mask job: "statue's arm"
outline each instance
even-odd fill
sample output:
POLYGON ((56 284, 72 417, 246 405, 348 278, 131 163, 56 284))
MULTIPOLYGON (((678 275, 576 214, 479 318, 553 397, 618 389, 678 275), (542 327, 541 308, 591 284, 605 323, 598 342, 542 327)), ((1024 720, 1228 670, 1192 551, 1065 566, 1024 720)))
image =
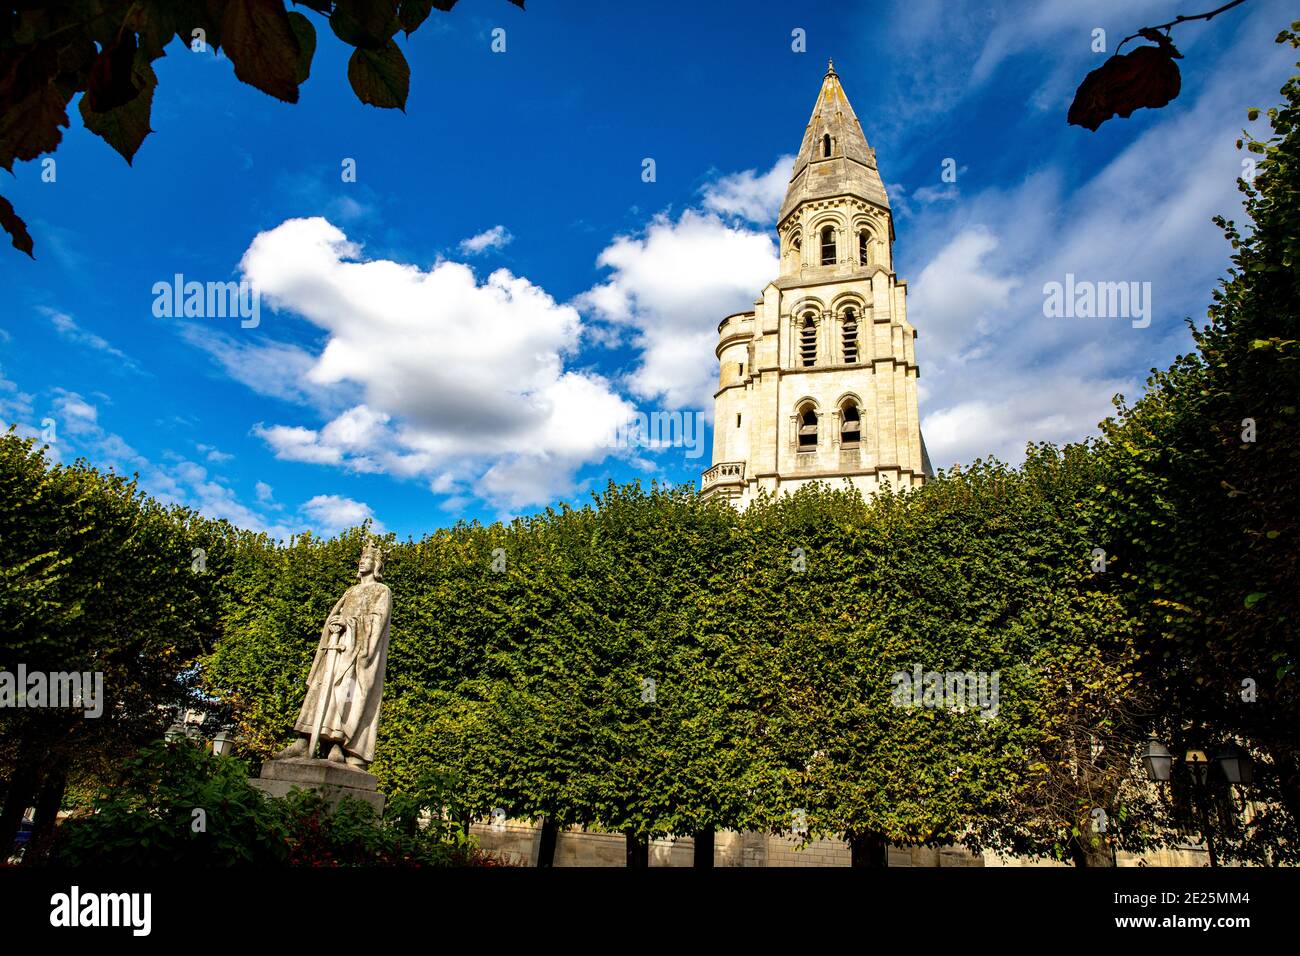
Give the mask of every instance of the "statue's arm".
POLYGON ((318 645, 318 649, 315 656, 307 678, 307 685, 310 686, 316 679, 318 670, 322 667, 326 654, 324 649, 329 635, 329 623, 338 613, 342 607, 345 596, 341 596, 333 607, 322 628, 318 645))
POLYGON ((330 623, 339 613, 344 603, 346 596, 346 592, 339 598, 328 615, 322 628, 322 640, 324 640, 328 634, 330 623))

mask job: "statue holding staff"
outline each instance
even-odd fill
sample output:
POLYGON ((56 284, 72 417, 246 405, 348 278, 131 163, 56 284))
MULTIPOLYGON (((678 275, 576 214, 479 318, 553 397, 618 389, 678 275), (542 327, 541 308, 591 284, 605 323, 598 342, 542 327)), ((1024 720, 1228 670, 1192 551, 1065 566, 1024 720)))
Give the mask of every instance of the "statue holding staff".
POLYGON ((382 582, 385 553, 373 540, 364 546, 358 565, 358 582, 345 592, 327 617, 307 680, 308 690, 294 728, 300 738, 273 756, 273 760, 314 758, 318 742, 323 757, 363 771, 373 760, 387 655, 392 598, 390 588, 382 582))

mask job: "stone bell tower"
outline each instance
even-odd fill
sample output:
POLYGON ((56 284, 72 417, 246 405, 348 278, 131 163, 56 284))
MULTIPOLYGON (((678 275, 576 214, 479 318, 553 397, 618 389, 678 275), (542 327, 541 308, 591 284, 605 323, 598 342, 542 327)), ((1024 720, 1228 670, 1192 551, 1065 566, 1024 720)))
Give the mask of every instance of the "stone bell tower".
POLYGON ((906 316, 906 283, 894 274, 892 261, 893 219, 874 154, 831 63, 825 74, 777 220, 781 274, 762 291, 752 311, 730 315, 719 324, 720 381, 715 397, 713 464, 702 476, 705 496, 725 496, 743 507, 763 489, 774 494, 817 480, 839 487, 847 480, 868 495, 886 482, 895 487, 919 486, 932 472, 920 430, 917 396, 916 333, 906 316))

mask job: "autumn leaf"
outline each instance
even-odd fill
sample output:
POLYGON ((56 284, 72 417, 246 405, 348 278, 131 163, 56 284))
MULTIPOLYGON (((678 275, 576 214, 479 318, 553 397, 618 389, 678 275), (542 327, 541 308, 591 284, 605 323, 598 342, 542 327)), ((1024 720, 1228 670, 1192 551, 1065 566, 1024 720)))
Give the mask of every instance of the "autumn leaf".
POLYGON ((12 50, 0 52, 0 167, 12 172, 13 162, 33 159, 43 153, 55 150, 61 141, 61 128, 68 125, 66 106, 70 98, 53 81, 58 69, 58 52, 49 46, 39 46, 16 51, 12 50))
POLYGON ((357 48, 378 51, 386 49, 386 45, 400 27, 396 11, 396 3, 370 2, 363 0, 339 0, 330 18, 330 25, 335 34, 346 43, 357 48))
POLYGON ((1174 60, 1182 57, 1171 42, 1161 36, 1164 42, 1156 46, 1143 46, 1127 54, 1112 56, 1102 66, 1088 74, 1079 86, 1067 115, 1067 122, 1094 131, 1105 121, 1116 115, 1126 119, 1138 108, 1157 108, 1165 106, 1180 94, 1181 74, 1174 60))
POLYGON ((141 62, 136 69, 137 82, 141 83, 140 94, 130 101, 114 109, 104 112, 97 112, 89 107, 89 97, 83 97, 80 104, 80 111, 86 128, 102 138, 130 164, 145 137, 151 132, 150 120, 153 94, 157 84, 157 78, 149 62, 141 62))
POLYGON ((406 60, 395 42, 390 39, 385 47, 377 51, 357 49, 349 60, 348 77, 354 92, 363 103, 383 108, 396 108, 404 110, 409 88, 410 71, 406 60))
POLYGON ((33 258, 33 240, 27 230, 25 222, 18 216, 10 202, 0 195, 0 224, 11 237, 13 246, 33 258))
POLYGON ((136 34, 126 29, 121 32, 114 44, 101 50, 95 58, 90 69, 85 97, 91 110, 98 113, 110 112, 132 101, 141 91, 137 85, 134 68, 137 47, 136 34))
MULTIPOLYGON (((409 36, 413 32, 425 21, 430 14, 434 6, 434 0, 403 0, 400 7, 399 18, 402 30, 409 36)), ((455 4, 456 0, 440 0, 438 5, 439 9, 445 12, 450 10, 455 4)))
POLYGON ((299 95, 300 44, 294 27, 281 0, 230 0, 226 8, 221 33, 225 51, 234 65, 237 78, 274 97, 288 103, 297 103, 299 95))
POLYGON ((296 76, 297 81, 300 85, 309 78, 311 65, 316 47, 317 41, 315 28, 309 19, 302 14, 295 11, 289 13, 289 19, 297 40, 299 49, 296 76))

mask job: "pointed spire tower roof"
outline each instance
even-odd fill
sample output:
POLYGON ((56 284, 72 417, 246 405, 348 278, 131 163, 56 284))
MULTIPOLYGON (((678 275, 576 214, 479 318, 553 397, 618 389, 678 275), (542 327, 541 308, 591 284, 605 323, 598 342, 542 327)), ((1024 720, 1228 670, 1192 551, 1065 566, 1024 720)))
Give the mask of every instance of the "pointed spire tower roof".
POLYGON ((888 199, 876 165, 875 152, 868 144, 860 123, 830 61, 797 157, 786 195, 778 216, 778 226, 804 202, 844 195, 852 195, 885 209, 889 209, 888 199), (826 154, 826 136, 830 136, 828 157, 826 154))

